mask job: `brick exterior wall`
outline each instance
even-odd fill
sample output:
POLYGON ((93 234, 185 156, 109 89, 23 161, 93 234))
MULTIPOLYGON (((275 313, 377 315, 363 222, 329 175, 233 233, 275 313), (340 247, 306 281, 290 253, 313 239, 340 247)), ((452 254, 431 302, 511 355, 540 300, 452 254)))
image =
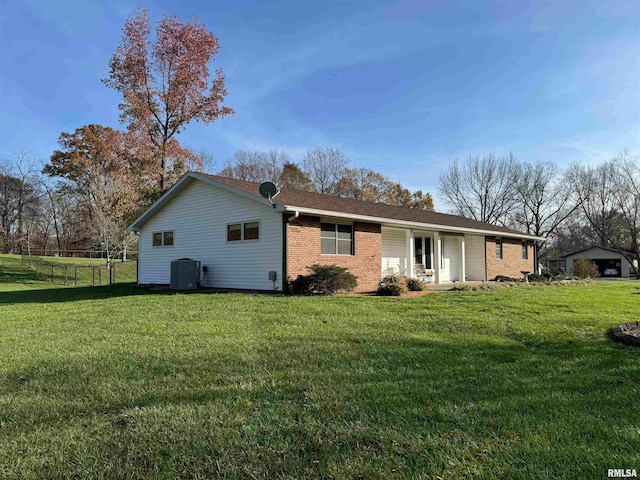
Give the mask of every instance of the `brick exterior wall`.
POLYGON ((304 275, 309 273, 306 267, 314 264, 335 265, 348 268, 351 273, 358 277, 358 284, 355 291, 360 292, 368 292, 376 290, 381 277, 381 256, 382 248, 381 225, 372 223, 353 222, 355 255, 321 255, 321 244, 320 217, 301 215, 299 218, 286 225, 286 243, 287 247, 286 258, 286 277, 293 279, 300 275, 304 275))
POLYGON ((522 271, 535 272, 534 263, 534 255, 533 242, 527 240, 528 259, 522 259, 522 240, 502 237, 503 251, 503 259, 496 258, 496 237, 488 236, 485 238, 487 279, 492 280, 498 275, 503 275, 515 278, 523 278, 522 271))

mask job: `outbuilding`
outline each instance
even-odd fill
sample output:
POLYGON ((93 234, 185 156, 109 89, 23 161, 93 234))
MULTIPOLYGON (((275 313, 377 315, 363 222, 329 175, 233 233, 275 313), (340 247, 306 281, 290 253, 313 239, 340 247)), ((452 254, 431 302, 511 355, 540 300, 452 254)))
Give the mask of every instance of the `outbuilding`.
POLYGON ((562 258, 566 260, 566 269, 568 273, 572 272, 574 261, 578 259, 583 258, 593 261, 598 267, 600 277, 619 277, 628 278, 630 275, 630 263, 621 253, 614 249, 606 247, 595 246, 566 254, 562 258))

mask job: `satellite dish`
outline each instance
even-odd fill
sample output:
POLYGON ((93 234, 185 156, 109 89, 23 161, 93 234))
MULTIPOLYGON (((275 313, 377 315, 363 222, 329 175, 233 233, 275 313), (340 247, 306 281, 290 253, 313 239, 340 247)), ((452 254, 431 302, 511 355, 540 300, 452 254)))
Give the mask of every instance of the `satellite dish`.
POLYGON ((275 208, 276 206, 272 199, 273 198, 278 195, 279 191, 277 187, 274 183, 270 182, 264 182, 260 185, 259 190, 261 195, 269 200, 273 207, 275 208))
POLYGON ((264 183, 260 184, 259 190, 261 195, 266 198, 271 198, 275 197, 278 193, 278 190, 275 184, 271 182, 262 182, 264 183))

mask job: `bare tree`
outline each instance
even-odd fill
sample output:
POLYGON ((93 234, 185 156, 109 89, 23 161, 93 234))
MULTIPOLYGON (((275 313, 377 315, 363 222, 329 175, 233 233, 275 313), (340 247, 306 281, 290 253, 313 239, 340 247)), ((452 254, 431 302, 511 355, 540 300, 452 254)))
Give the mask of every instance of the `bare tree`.
POLYGON ((616 165, 618 174, 616 177, 614 185, 614 194, 617 206, 623 217, 628 235, 628 245, 626 249, 628 252, 627 260, 629 260, 636 275, 640 274, 638 267, 640 267, 640 156, 631 156, 627 152, 623 152, 613 161, 616 165), (634 265, 634 259, 637 266, 634 265))
MULTIPOLYGON (((550 162, 540 162, 520 164, 516 187, 518 201, 510 217, 514 227, 531 235, 548 238, 554 234, 558 229, 580 206, 569 183, 556 165, 550 162)), ((536 242, 534 255, 536 263, 540 257, 539 246, 536 242)))
POLYGON ((558 167, 550 162, 536 162, 521 164, 516 187, 519 200, 512 216, 513 222, 523 231, 531 235, 540 236, 550 236, 559 226, 564 221, 580 206, 573 197, 573 191, 561 177, 558 167))
POLYGON ((204 173, 214 173, 216 168, 216 163, 214 155, 209 151, 203 149, 194 154, 199 159, 200 165, 200 171, 204 173))
POLYGON ((580 165, 575 165, 571 167, 569 174, 583 214, 597 235, 598 243, 603 246, 610 244, 614 234, 616 219, 616 200, 613 195, 616 172, 615 165, 611 162, 606 162, 594 167, 587 167, 580 165))
POLYGON ((315 188, 316 192, 330 195, 338 193, 338 186, 344 169, 348 166, 349 162, 343 153, 338 148, 328 148, 316 147, 307 152, 303 160, 303 168, 310 178, 315 188))
POLYGON ((235 153, 232 161, 228 162, 224 168, 218 172, 219 175, 246 181, 259 183, 267 181, 278 183, 279 179, 283 172, 284 165, 291 162, 290 158, 286 152, 276 150, 272 150, 268 152, 253 152, 239 151, 235 153))
POLYGON ((601 246, 607 246, 615 249, 629 261, 638 275, 638 271, 634 264, 634 260, 640 264, 640 158, 624 152, 615 158, 594 167, 574 165, 571 170, 572 183, 580 202, 582 213, 595 233, 601 246))
POLYGON ((6 252, 13 251, 17 252, 21 248, 26 245, 30 236, 26 235, 25 222, 26 217, 33 217, 42 193, 38 187, 36 162, 24 152, 18 152, 11 161, 5 160, 0 163, 0 236, 6 252))
POLYGON ((452 166, 440 177, 439 188, 446 201, 458 215, 493 224, 506 225, 509 216, 517 202, 516 182, 518 167, 514 157, 511 153, 506 157, 496 157, 490 154, 483 157, 470 157, 462 162, 455 160, 452 166))

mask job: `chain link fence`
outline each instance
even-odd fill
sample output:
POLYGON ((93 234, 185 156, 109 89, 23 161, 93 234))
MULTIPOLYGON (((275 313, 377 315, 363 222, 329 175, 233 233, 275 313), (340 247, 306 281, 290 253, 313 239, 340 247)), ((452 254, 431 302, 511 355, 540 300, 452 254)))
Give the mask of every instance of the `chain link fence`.
POLYGON ((22 264, 30 267, 47 280, 54 283, 81 286, 98 286, 128 283, 135 283, 137 279, 137 261, 120 261, 106 262, 86 261, 82 263, 75 263, 73 258, 53 257, 44 258, 34 254, 22 253, 22 264))

